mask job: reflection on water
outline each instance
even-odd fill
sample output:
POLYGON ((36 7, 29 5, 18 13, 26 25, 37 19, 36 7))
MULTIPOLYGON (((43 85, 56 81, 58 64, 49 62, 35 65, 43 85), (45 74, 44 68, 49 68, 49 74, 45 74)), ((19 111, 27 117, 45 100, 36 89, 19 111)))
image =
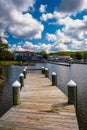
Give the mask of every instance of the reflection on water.
MULTIPOLYGON (((78 119, 80 130, 87 130, 87 77, 86 79, 87 75, 87 65, 76 64, 72 64, 70 67, 58 65, 53 64, 49 64, 43 63, 45 64, 35 64, 37 65, 33 67, 36 68, 34 67, 41 68, 42 66, 50 68, 49 69, 49 77, 51 80, 51 75, 54 70, 57 74, 57 85, 67 96, 67 82, 72 79, 73 80, 76 82, 77 86, 78 104, 77 108, 78 110, 78 114, 77 112, 78 119)), ((4 66, 3 72, 6 78, 4 85, 4 87, 0 87, 0 116, 7 110, 12 106, 12 84, 15 80, 19 80, 19 74, 22 72, 23 68, 22 66, 18 67, 20 66, 13 66, 7 67, 9 66, 5 67, 4 66)), ((40 71, 35 71, 35 72, 40 73, 40 71)), ((34 73, 34 71, 32 72, 34 73)))
POLYGON ((12 103, 12 84, 15 80, 19 80, 19 74, 23 69, 22 68, 24 67, 12 66, 3 66, 1 72, 2 70, 2 74, 5 78, 5 82, 4 80, 3 86, 0 86, 0 116, 2 116, 10 107, 11 109, 12 103))

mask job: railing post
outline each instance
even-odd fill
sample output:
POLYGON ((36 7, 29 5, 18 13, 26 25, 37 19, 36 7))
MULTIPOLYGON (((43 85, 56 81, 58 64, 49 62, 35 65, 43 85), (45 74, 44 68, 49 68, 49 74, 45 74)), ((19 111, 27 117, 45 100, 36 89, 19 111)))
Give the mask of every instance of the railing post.
POLYGON ((52 75, 52 86, 57 86, 57 76, 55 72, 53 72, 52 75))
POLYGON ((23 73, 20 73, 19 77, 21 85, 21 88, 24 87, 24 77, 23 73))
POLYGON ((26 69, 23 69, 23 73, 25 79, 26 77, 26 69))
POLYGON ((45 69, 46 68, 42 67, 42 74, 45 74, 45 69))
POLYGON ((19 81, 18 83, 17 79, 12 85, 13 89, 13 105, 19 105, 21 103, 20 98, 20 87, 21 85, 19 81))
POLYGON ((45 77, 49 78, 49 72, 48 68, 45 68, 45 77))
POLYGON ((74 104, 76 109, 77 112, 77 87, 76 83, 72 80, 71 80, 67 83, 68 93, 68 104, 74 104))

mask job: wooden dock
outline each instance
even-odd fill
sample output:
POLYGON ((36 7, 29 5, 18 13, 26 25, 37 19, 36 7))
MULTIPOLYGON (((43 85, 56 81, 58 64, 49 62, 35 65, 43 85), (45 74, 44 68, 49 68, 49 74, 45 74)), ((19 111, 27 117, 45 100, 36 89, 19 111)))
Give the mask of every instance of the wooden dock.
POLYGON ((24 82, 25 82, 25 86, 22 88, 21 93, 21 104, 15 107, 13 107, 5 114, 0 119, 0 130, 79 130, 74 107, 73 105, 68 105, 67 102, 67 98, 56 86, 52 86, 52 84, 50 80, 43 75, 41 74, 37 74, 31 73, 26 75, 28 76, 27 77, 24 82))

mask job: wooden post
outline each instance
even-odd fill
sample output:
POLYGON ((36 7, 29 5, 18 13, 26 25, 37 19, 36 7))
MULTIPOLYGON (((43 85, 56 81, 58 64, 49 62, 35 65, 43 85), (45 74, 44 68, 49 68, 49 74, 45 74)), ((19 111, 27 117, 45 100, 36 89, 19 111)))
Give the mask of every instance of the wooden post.
POLYGON ((19 76, 20 81, 21 85, 21 88, 24 87, 24 76, 22 72, 19 76))
POLYGON ((26 69, 24 69, 23 72, 24 78, 26 78, 26 69))
POLYGON ((25 68, 26 71, 26 75, 27 73, 27 69, 29 69, 25 66, 24 70, 25 68))
POLYGON ((42 74, 45 74, 45 69, 46 68, 42 67, 42 74))
POLYGON ((49 72, 48 68, 45 68, 45 77, 49 78, 49 72))
POLYGON ((74 104, 77 112, 77 87, 76 83, 72 80, 71 80, 67 83, 68 91, 68 104, 74 104))
POLYGON ((25 66, 26 71, 27 69, 27 67, 25 66))
POLYGON ((20 88, 21 84, 16 80, 12 85, 13 89, 13 105, 19 105, 21 103, 20 100, 20 88))
POLYGON ((57 86, 57 76, 55 72, 53 72, 52 75, 52 86, 57 86))

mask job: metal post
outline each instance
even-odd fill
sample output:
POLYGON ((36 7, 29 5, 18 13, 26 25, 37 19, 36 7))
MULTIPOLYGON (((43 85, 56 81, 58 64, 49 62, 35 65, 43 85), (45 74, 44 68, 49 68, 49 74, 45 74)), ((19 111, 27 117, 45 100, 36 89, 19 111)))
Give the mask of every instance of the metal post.
POLYGON ((45 68, 45 77, 49 78, 49 72, 48 68, 45 68))
POLYGON ((68 104, 74 104, 76 109, 77 112, 77 87, 76 83, 72 80, 71 80, 67 83, 68 93, 68 104))
POLYGON ((57 76, 55 72, 53 72, 52 75, 52 86, 57 86, 57 76))
POLYGON ((19 76, 20 81, 21 85, 21 88, 24 87, 24 76, 22 72, 19 76))
POLYGON ((45 69, 46 68, 42 67, 42 74, 45 74, 45 69))
POLYGON ((13 89, 13 105, 19 105, 21 103, 20 98, 20 87, 21 85, 19 81, 18 83, 17 79, 12 85, 13 89))
POLYGON ((26 69, 24 69, 23 72, 24 78, 26 78, 26 69))

